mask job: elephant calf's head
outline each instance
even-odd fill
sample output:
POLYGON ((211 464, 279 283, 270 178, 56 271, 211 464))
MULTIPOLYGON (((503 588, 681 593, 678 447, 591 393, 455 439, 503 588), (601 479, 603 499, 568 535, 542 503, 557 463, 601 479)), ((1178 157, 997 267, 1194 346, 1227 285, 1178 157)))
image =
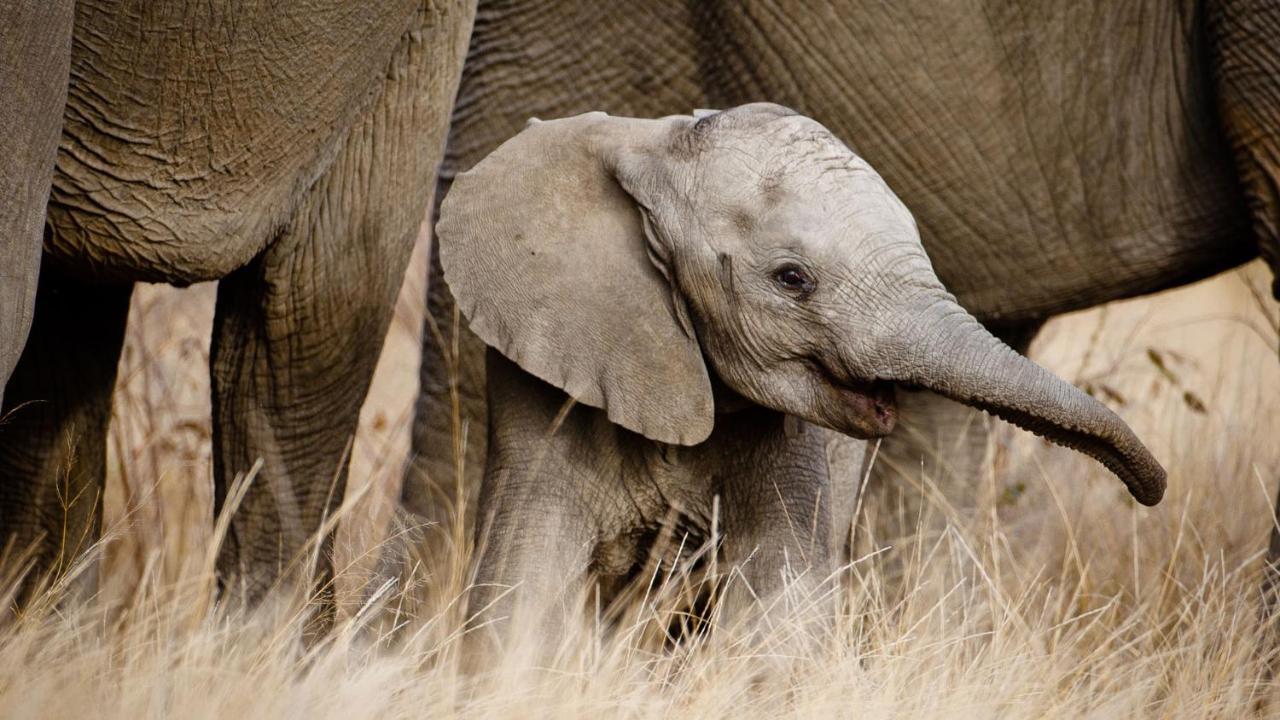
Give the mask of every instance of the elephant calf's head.
POLYGON ((594 114, 534 123, 457 180, 443 205, 438 231, 446 280, 478 335, 534 375, 565 390, 576 400, 605 410, 612 421, 657 441, 690 445, 706 439, 715 420, 708 361, 723 383, 751 401, 857 437, 881 436, 893 428, 895 383, 923 387, 984 410, 1099 459, 1123 480, 1138 501, 1154 505, 1164 492, 1164 472, 1123 422, 1095 400, 1014 352, 991 335, 944 290, 931 268, 910 213, 869 165, 816 122, 777 105, 753 104, 721 112, 643 120, 594 114))

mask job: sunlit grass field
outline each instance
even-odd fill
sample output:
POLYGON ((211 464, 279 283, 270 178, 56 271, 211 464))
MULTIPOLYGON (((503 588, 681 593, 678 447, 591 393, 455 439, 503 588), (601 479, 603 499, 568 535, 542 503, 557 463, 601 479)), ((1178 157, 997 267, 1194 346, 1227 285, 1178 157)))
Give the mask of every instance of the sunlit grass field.
POLYGON ((621 608, 600 608, 586 598, 581 626, 555 643, 548 660, 517 652, 484 672, 468 669, 461 653, 470 528, 405 526, 395 511, 416 385, 422 276, 420 258, 409 277, 352 453, 353 471, 336 544, 341 610, 337 628, 323 640, 307 639, 308 598, 287 588, 252 614, 216 605, 208 572, 217 531, 210 517, 209 429, 206 368, 212 288, 142 288, 136 293, 116 397, 99 596, 85 602, 58 603, 56 587, 23 612, 0 620, 0 717, 362 718, 442 716, 495 717, 657 717, 1075 718, 1280 716, 1280 694, 1267 669, 1280 644, 1262 620, 1260 590, 1273 494, 1280 477, 1280 373, 1276 305, 1268 297, 1269 272, 1256 264, 1191 287, 1056 319, 1031 348, 1032 357, 1106 401, 1128 420, 1170 471, 1169 490, 1162 505, 1150 510, 1132 503, 1118 482, 1094 462, 997 423, 987 466, 973 484, 977 513, 957 514, 928 476, 915 480, 930 492, 921 517, 903 519, 903 537, 877 537, 885 509, 864 503, 859 520, 859 557, 826 585, 841 610, 833 623, 810 623, 820 601, 796 589, 778 624, 752 637, 688 631, 685 597, 704 579, 663 568, 658 587, 621 608), (816 642, 794 641, 817 628, 816 642), (420 543, 431 532, 450 541, 420 543))

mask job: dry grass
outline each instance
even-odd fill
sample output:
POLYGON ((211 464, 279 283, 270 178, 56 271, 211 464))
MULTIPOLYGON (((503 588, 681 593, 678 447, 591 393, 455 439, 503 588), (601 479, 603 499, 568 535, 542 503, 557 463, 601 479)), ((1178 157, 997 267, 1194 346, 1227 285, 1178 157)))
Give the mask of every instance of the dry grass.
POLYGON ((663 634, 680 605, 681 577, 605 624, 588 610, 583 627, 564 638, 548 668, 532 669, 518 653, 488 674, 467 674, 458 669, 466 547, 411 562, 402 583, 368 582, 369 550, 382 544, 406 444, 408 413, 416 386, 417 286, 409 287, 362 421, 339 549, 349 598, 359 598, 330 639, 308 647, 302 640, 306 600, 283 590, 271 605, 249 615, 214 606, 204 562, 210 546, 206 358, 209 290, 144 289, 135 299, 133 328, 121 371, 113 436, 102 597, 84 605, 58 607, 48 598, 0 626, 0 713, 13 717, 381 717, 449 715, 509 717, 624 716, 1095 717, 1236 717, 1266 713, 1280 698, 1267 678, 1258 589, 1271 497, 1280 473, 1280 387, 1275 304, 1257 299, 1268 274, 1257 265, 1194 287, 1055 320, 1036 343, 1034 357, 1116 405, 1171 471, 1166 501, 1154 511, 1133 505, 1115 480, 1089 461, 1002 426, 983 480, 978 518, 936 536, 881 540, 833 584, 842 612, 815 645, 786 642, 808 617, 809 597, 789 597, 798 624, 783 623, 762 638, 734 643, 725 632, 670 645, 663 634))

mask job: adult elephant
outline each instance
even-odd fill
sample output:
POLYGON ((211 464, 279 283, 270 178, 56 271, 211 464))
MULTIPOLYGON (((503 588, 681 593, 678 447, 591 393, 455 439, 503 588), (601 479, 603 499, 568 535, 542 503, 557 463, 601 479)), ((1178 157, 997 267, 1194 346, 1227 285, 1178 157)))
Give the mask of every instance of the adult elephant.
MULTIPOLYGON (((785 104, 823 123, 878 169, 918 219, 922 240, 944 284, 987 326, 1021 350, 1047 318, 1062 313, 1195 281, 1262 255, 1275 267, 1280 257, 1280 55, 1280 7, 1274 2, 1165 0, 1155 2, 954 0, 787 2, 714 0, 686 5, 481 2, 449 140, 441 187, 518 131, 529 116, 562 117, 590 110, 651 117, 764 100, 785 104)), ((454 314, 447 291, 433 275, 427 298, 434 320, 426 338, 414 445, 420 460, 405 486, 405 505, 429 516, 433 506, 425 476, 447 488, 455 465, 449 436, 463 419, 468 423, 466 468, 482 468, 485 437, 481 345, 463 329, 453 356, 454 314), (450 384, 449 369, 459 369, 462 382, 450 384)), ((964 429, 974 421, 963 408, 925 392, 901 397, 901 422, 885 454, 918 472, 923 458, 938 473, 932 448, 943 442, 975 453, 984 443, 964 429)))
MULTIPOLYGON (((0 85, 30 89, 15 127, 33 137, 61 127, 44 231, 42 267, 36 289, 36 243, 27 236, 5 261, 4 301, 0 359, 22 352, 5 389, 0 444, 0 533, 22 551, 33 547, 37 571, 62 569, 98 535, 110 401, 132 285, 137 282, 191 283, 219 279, 211 358, 215 504, 220 510, 234 477, 262 463, 233 520, 219 563, 224 577, 234 576, 253 601, 292 564, 342 495, 347 447, 379 352, 409 253, 431 195, 475 8, 469 0, 250 2, 85 1, 24 4, 3 30, 0 57, 28 59, 27 44, 50 52, 4 69, 0 85), (35 312, 29 338, 8 320, 30 305, 33 291, 35 312)), ((26 197, 5 185, 1 230, 31 233, 40 177, 34 161, 26 197)))

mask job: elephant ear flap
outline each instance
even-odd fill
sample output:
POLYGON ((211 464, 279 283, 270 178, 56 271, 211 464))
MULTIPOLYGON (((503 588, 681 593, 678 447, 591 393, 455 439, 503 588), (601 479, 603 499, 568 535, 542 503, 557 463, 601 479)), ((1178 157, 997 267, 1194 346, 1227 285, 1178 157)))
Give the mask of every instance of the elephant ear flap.
POLYGON ((680 322, 682 300, 650 257, 638 200, 624 188, 618 169, 623 164, 634 172, 659 158, 672 121, 613 118, 600 112, 531 124, 467 172, 457 177, 443 202, 436 235, 445 279, 476 334, 527 372, 563 390, 579 402, 605 410, 611 421, 655 441, 691 446, 707 439, 715 418, 709 375, 695 337, 680 322))

